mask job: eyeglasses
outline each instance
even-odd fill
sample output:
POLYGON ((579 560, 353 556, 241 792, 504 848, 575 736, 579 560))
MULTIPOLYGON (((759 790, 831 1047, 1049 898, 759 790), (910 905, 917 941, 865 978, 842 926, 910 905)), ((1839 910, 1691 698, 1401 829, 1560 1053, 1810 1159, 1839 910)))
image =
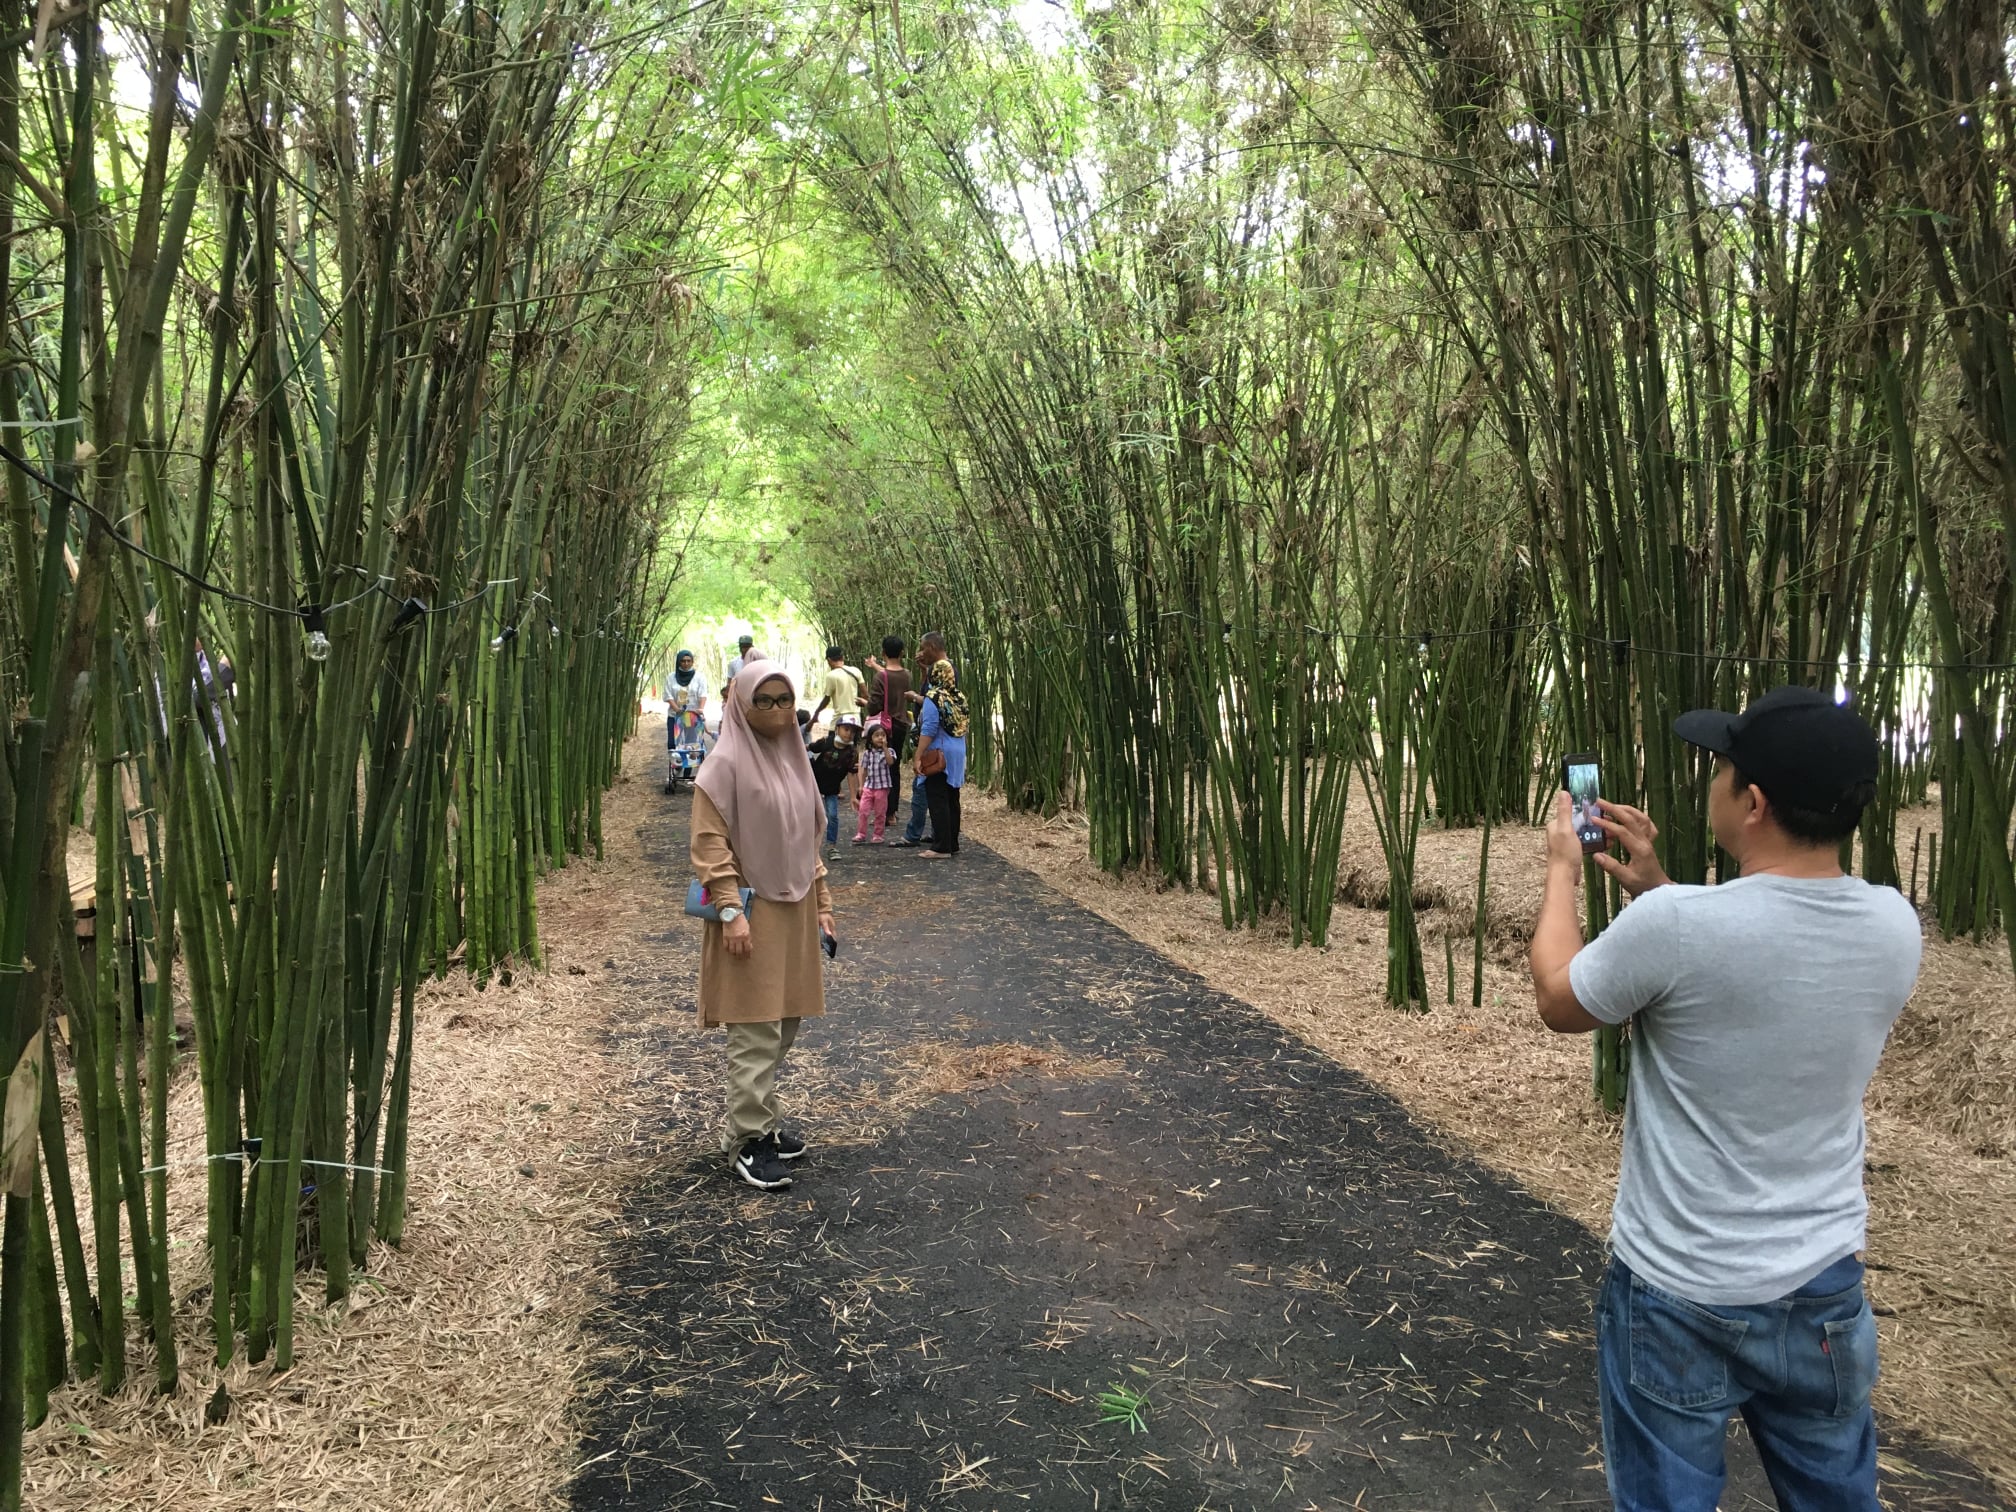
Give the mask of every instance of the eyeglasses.
POLYGON ((790 708, 795 704, 795 698, 789 694, 775 695, 759 694, 752 697, 752 709, 760 711, 769 711, 790 708))

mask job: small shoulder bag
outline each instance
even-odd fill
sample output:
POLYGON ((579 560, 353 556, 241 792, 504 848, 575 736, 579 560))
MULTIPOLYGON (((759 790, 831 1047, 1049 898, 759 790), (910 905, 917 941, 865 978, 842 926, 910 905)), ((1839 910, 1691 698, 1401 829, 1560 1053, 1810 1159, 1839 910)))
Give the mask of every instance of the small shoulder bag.
POLYGON ((883 708, 880 713, 872 717, 872 722, 878 723, 893 736, 895 725, 892 706, 892 692, 888 673, 885 668, 879 674, 883 708))

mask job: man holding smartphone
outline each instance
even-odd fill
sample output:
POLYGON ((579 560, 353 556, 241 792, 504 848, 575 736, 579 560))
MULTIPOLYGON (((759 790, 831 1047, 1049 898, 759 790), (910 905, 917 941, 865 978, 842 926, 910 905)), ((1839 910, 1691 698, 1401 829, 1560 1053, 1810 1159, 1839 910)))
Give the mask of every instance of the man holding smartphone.
POLYGON ((1619 1512, 1714 1512, 1725 1482, 1724 1441, 1729 1417, 1743 1414, 1781 1506, 1807 1512, 1877 1512, 1876 1438, 1870 1396, 1877 1374, 1877 1333, 1862 1286, 1865 1224, 1863 1099, 1889 1033, 1915 983, 1923 941, 1916 912, 1897 892, 1842 873, 1839 855, 1875 792, 1880 750, 1870 725, 1817 690, 1785 687, 1734 714, 1698 709, 1674 722, 1676 736, 1716 756, 1708 813, 1717 842, 1740 864, 1741 878, 1712 887, 1672 885, 1655 855, 1656 827, 1640 809, 1601 799, 1598 823, 1628 854, 1593 858, 1634 900, 1593 944, 1583 945, 1574 898, 1584 856, 1563 791, 1547 831, 1547 883, 1529 957, 1541 1019, 1559 1033, 1632 1023, 1631 1074, 1609 1264, 1597 1308, 1599 1390, 1609 1486, 1619 1512))

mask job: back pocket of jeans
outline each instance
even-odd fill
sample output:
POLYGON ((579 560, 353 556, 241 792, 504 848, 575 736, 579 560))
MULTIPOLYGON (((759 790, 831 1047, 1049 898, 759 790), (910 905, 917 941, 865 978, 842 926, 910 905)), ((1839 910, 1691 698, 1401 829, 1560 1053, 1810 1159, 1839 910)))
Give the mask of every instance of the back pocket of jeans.
POLYGON ((1868 1407, 1878 1376, 1878 1336, 1874 1315, 1865 1298, 1855 1317, 1823 1324, 1823 1348, 1831 1364, 1836 1397, 1835 1414, 1838 1418, 1856 1416, 1868 1407))
POLYGON ((1657 1402, 1678 1409, 1698 1408, 1731 1398, 1730 1363, 1749 1326, 1669 1294, 1633 1276, 1630 1303, 1630 1383, 1635 1390, 1657 1402))

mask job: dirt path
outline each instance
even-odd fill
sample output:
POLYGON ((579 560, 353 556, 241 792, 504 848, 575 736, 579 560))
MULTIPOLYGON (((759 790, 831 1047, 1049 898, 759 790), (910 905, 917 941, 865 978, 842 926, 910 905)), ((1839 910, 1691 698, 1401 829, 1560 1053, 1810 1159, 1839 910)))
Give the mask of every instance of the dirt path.
MULTIPOLYGON (((1446 1152, 1382 1091, 977 846, 955 864, 931 869, 906 852, 849 851, 833 869, 846 946, 830 977, 829 1017, 807 1028, 784 1082, 791 1115, 815 1146, 790 1194, 768 1198, 730 1184, 716 1150, 718 1038, 645 1024, 626 1033, 623 1050, 658 1086, 658 1176, 631 1193, 610 1253, 611 1299, 590 1324, 606 1352, 572 1497, 578 1509, 998 1507, 1501 1509, 1606 1505, 1596 1443, 1589 1314, 1601 1248, 1587 1231, 1490 1171, 1446 1152), (1146 1397, 1144 1432, 1100 1420, 1098 1396, 1116 1384, 1146 1397)), ((696 941, 673 902, 683 884, 686 799, 669 799, 644 829, 669 921, 618 973, 640 1007, 691 1002, 696 941)), ((1900 1509, 1994 1508, 2003 1505, 1962 1465, 1897 1438, 1886 1444, 1887 1492, 1900 1509)), ((1728 1508, 1771 1505, 1753 1459, 1739 1448, 1728 1508)))

